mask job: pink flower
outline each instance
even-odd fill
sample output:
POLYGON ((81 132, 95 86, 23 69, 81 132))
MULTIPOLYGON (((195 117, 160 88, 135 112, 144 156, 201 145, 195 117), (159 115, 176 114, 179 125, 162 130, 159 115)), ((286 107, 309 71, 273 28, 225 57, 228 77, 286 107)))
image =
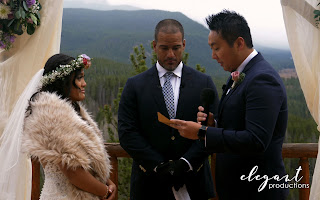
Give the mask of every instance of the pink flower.
POLYGON ((239 71, 236 71, 231 73, 232 79, 234 81, 231 87, 232 90, 236 85, 238 85, 243 81, 245 77, 245 73, 241 72, 240 74, 239 71))
POLYGON ((30 18, 28 18, 27 21, 27 23, 33 24, 33 20, 30 18))
POLYGON ((82 56, 83 60, 84 68, 87 69, 91 66, 91 58, 85 54, 80 55, 82 56))
POLYGON ((6 4, 10 3, 10 0, 0 0, 4 3, 2 4, 8 5, 6 4))
POLYGON ((239 79, 240 74, 239 71, 235 71, 231 73, 232 79, 234 82, 237 82, 239 79))
POLYGON ((86 65, 87 65, 87 59, 85 58, 83 58, 83 64, 86 65))
POLYGON ((85 58, 83 58, 84 69, 85 68, 86 69, 90 68, 91 64, 91 61, 85 58))
POLYGON ((11 12, 9 15, 8 13, 8 20, 10 20, 14 18, 14 16, 11 12))

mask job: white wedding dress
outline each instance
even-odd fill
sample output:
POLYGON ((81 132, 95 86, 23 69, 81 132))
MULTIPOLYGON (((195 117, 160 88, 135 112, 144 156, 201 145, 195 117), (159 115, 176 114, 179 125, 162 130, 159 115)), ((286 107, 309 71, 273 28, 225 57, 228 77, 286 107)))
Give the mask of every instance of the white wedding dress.
POLYGON ((40 199, 41 200, 68 200, 67 195, 67 183, 68 179, 67 178, 60 169, 59 167, 50 163, 47 163, 44 169, 45 177, 45 181, 41 192, 40 199))

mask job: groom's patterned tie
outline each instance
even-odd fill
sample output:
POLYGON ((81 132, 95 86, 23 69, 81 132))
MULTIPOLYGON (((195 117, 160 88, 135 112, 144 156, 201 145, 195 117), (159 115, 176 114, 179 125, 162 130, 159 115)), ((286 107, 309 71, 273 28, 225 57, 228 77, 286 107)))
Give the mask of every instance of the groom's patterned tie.
POLYGON ((163 86, 162 91, 164 96, 165 102, 170 119, 173 119, 175 116, 174 97, 173 89, 172 87, 170 79, 172 78, 173 74, 173 72, 168 72, 163 76, 167 79, 166 80, 163 86))

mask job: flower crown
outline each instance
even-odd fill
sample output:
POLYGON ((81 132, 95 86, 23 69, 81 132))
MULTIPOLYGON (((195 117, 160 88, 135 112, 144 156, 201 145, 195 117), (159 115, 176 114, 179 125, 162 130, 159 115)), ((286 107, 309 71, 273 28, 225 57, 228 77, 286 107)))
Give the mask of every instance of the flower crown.
POLYGON ((60 67, 55 70, 54 70, 48 74, 47 74, 41 79, 42 85, 42 87, 52 83, 58 79, 63 79, 74 71, 83 67, 83 68, 88 69, 91 65, 91 58, 85 54, 84 54, 77 56, 77 59, 71 61, 71 63, 67 65, 60 65, 60 67))

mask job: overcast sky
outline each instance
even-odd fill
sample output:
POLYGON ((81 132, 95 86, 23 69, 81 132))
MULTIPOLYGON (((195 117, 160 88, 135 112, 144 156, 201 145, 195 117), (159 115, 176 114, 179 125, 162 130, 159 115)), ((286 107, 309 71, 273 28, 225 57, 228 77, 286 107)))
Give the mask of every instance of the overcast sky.
MULTIPOLYGON (((286 33, 284 25, 280 0, 203 0, 156 0, 158 1, 150 0, 83 0, 86 2, 107 3, 113 5, 129 5, 139 7, 145 9, 155 9, 171 11, 178 11, 183 13, 190 18, 204 25, 205 25, 205 18, 210 14, 219 12, 223 9, 228 9, 236 11, 245 17, 250 27, 253 38, 253 42, 261 45, 278 48, 289 49, 288 45, 286 33)), ((64 0, 67 1, 74 1, 72 0, 64 0)))

